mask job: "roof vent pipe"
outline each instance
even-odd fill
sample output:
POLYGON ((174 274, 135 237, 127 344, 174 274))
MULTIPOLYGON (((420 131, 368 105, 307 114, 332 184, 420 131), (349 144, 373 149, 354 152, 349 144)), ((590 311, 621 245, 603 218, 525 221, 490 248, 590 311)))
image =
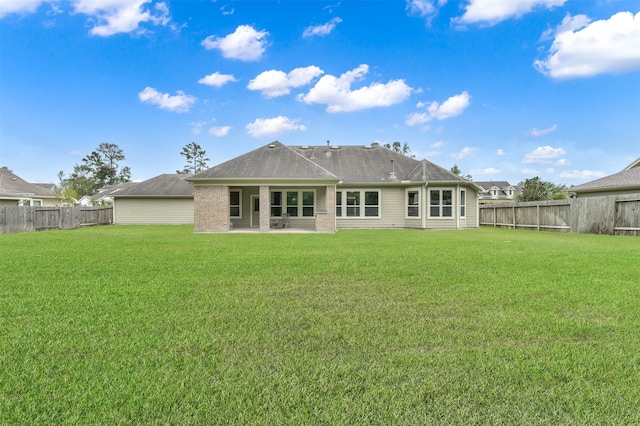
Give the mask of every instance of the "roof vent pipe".
POLYGON ((310 158, 311 160, 315 160, 316 159, 313 147, 311 149, 311 153, 310 158))
POLYGON ((394 161, 395 160, 391 159, 391 169, 390 178, 395 178, 395 170, 394 161))

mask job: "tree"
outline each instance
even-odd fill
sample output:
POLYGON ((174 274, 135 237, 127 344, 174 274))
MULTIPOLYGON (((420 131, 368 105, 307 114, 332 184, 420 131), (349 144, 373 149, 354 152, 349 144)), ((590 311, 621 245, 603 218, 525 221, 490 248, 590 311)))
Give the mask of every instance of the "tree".
POLYGON ((472 176, 468 174, 463 176, 461 170, 456 163, 451 167, 450 171, 454 174, 468 181, 472 181, 473 180, 472 176))
POLYGON ((131 171, 129 167, 124 167, 120 168, 118 162, 126 159, 122 150, 115 144, 103 142, 96 149, 82 159, 82 164, 74 166, 74 170, 70 177, 65 180, 64 187, 72 188, 78 197, 94 194, 97 189, 109 185, 114 185, 130 181, 131 171))
POLYGON ((518 183, 522 188, 522 192, 518 196, 518 201, 526 202, 527 201, 542 201, 550 199, 551 194, 550 190, 549 183, 542 180, 537 176, 518 183))
POLYGON ((398 141, 396 141, 391 144, 387 143, 383 145, 386 148, 390 150, 403 155, 412 158, 416 156, 412 153, 410 148, 407 142, 403 144, 398 141))
POLYGON ((64 176, 64 172, 61 170, 57 175, 59 180, 59 184, 55 186, 54 192, 57 198, 61 199, 63 204, 68 205, 75 205, 77 198, 77 194, 76 190, 72 187, 68 185, 67 181, 64 176))
POLYGON ((178 170, 177 173, 191 174, 195 174, 200 172, 207 168, 207 164, 210 159, 206 157, 206 152, 200 145, 195 142, 191 142, 185 146, 180 154, 186 158, 187 163, 182 171, 178 170))

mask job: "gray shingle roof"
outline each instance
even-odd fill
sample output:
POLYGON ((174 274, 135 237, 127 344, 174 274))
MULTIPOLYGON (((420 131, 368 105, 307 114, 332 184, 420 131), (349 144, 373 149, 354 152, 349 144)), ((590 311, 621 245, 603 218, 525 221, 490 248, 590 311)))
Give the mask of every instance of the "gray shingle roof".
POLYGON ((11 172, 8 169, 0 168, 0 197, 10 198, 31 197, 45 197, 54 198, 55 194, 49 189, 37 184, 33 184, 26 181, 11 172))
POLYGON ((142 182, 135 183, 111 194, 113 198, 124 197, 193 197, 193 185, 186 181, 191 175, 181 174, 163 174, 142 182))
POLYGON ((569 188, 569 192, 591 192, 626 189, 640 189, 640 167, 632 167, 615 174, 608 176, 580 185, 569 188))
POLYGON ((338 147, 318 146, 286 146, 277 141, 214 167, 192 177, 192 181, 215 179, 318 179, 340 181, 344 184, 355 183, 391 183, 404 181, 419 182, 467 182, 449 171, 426 160, 419 161, 405 156, 380 146, 342 146, 338 147))
POLYGON ((323 179, 338 180, 336 176, 315 164, 307 158, 281 143, 276 141, 211 168, 193 176, 190 180, 229 179, 323 179))

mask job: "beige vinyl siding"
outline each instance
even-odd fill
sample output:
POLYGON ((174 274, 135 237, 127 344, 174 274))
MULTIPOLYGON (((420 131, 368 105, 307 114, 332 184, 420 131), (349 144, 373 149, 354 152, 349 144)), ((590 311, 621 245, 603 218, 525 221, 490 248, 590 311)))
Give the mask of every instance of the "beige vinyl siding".
POLYGON ((466 228, 477 228, 479 225, 479 202, 477 192, 471 188, 466 188, 466 228))
MULTIPOLYGON (((358 187, 350 186, 346 188, 337 187, 337 191, 353 190, 368 191, 380 190, 380 217, 376 218, 360 217, 356 218, 338 217, 336 219, 338 229, 360 229, 383 228, 404 228, 407 226, 405 218, 405 187, 378 188, 372 187, 358 187)), ((418 226, 421 226, 421 221, 417 220, 418 226)), ((411 221, 416 223, 416 220, 411 221)))
POLYGON ((194 200, 191 198, 122 198, 118 197, 115 201, 114 206, 114 223, 119 224, 194 224, 194 200))

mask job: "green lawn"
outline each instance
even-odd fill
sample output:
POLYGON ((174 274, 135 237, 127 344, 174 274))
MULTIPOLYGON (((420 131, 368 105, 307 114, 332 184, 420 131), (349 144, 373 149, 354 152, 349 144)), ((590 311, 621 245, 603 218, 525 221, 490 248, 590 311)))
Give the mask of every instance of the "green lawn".
POLYGON ((464 231, 343 231, 333 234, 194 234, 192 227, 115 226, 24 234, 0 235, 0 424, 421 424, 640 424, 640 238, 486 229, 464 231))

